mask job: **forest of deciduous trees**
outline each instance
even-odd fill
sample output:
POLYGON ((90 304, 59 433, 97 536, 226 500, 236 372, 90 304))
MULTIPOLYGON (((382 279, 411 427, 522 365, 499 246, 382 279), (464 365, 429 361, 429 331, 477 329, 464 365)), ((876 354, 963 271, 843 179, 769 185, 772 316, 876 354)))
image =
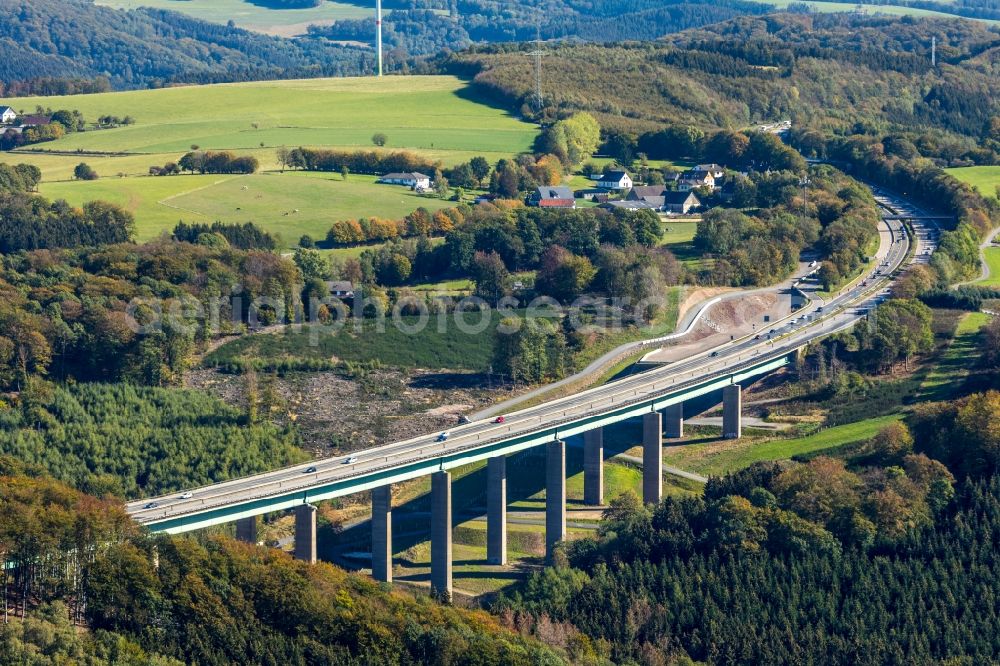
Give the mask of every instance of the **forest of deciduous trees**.
POLYGON ((266 36, 237 28, 204 22, 176 12, 147 8, 121 11, 95 4, 87 0, 1 0, 0 9, 9 19, 0 23, 0 39, 6 46, 7 55, 0 64, 0 79, 11 93, 45 93, 88 92, 105 87, 105 79, 114 88, 139 88, 179 82, 198 83, 359 74, 372 68, 375 60, 369 50, 314 40, 295 40, 266 36))
POLYGON ((2 255, 0 262, 0 387, 20 388, 35 374, 58 379, 125 381, 149 385, 176 385, 190 363, 195 344, 215 334, 238 329, 248 322, 255 299, 271 299, 255 311, 259 322, 293 314, 298 297, 299 272, 293 262, 269 251, 233 249, 223 244, 197 245, 164 240, 142 245, 122 244, 67 250, 40 250, 2 255))
MULTIPOLYGON (((539 37, 546 40, 569 38, 599 42, 639 39, 656 39, 666 34, 721 21, 745 14, 761 14, 774 8, 766 4, 736 0, 709 3, 702 0, 655 0, 596 2, 573 0, 546 0, 542 2, 463 0, 453 3, 440 0, 419 0, 414 3, 387 3, 393 9, 384 16, 383 41, 390 50, 390 61, 401 61, 407 57, 459 50, 475 43, 526 41, 539 37), (442 15, 439 10, 449 10, 449 15, 442 15)), ((309 35, 340 41, 375 42, 375 29, 371 20, 337 20, 330 26, 310 26, 309 35)))
POLYGON ((8 190, 0 182, 0 252, 7 253, 28 250, 96 245, 125 242, 132 239, 134 232, 134 218, 131 213, 114 204, 99 201, 87 202, 80 208, 71 207, 64 201, 49 202, 44 198, 26 191, 16 189, 18 183, 12 183, 14 190, 8 190))
POLYGON ((213 537, 201 542, 185 537, 147 537, 116 502, 81 494, 56 481, 35 475, 10 458, 0 458, 0 557, 14 566, 1 568, 4 621, 0 626, 0 658, 4 663, 46 666, 64 664, 177 666, 182 663, 251 664, 394 664, 445 663, 460 666, 484 666, 501 663, 516 666, 556 666, 565 662, 559 652, 509 630, 484 612, 458 609, 383 588, 359 575, 347 573, 328 564, 309 565, 275 550, 213 537), (70 620, 88 625, 86 634, 70 624, 70 620))
MULTIPOLYGON (((672 35, 655 44, 558 44, 547 47, 544 118, 551 119, 580 110, 593 112, 606 129, 617 129, 636 136, 671 125, 696 128, 737 127, 789 118, 795 126, 811 126, 823 132, 849 133, 877 128, 910 137, 928 133, 953 158, 995 161, 995 155, 975 144, 988 134, 990 119, 999 115, 995 55, 1000 39, 996 29, 979 23, 853 16, 844 14, 783 14, 765 18, 745 17, 672 35), (931 70, 929 48, 931 36, 938 36, 939 67, 931 70), (615 62, 615 77, 606 77, 603 63, 615 62), (865 104, 870 99, 884 100, 880 105, 865 104)), ((440 60, 441 69, 474 77, 475 84, 485 95, 534 118, 534 79, 522 64, 524 47, 496 45, 478 47, 440 60)))
POLYGON ((757 208, 756 214, 749 215, 734 208, 715 208, 703 215, 695 240, 695 247, 717 258, 711 269, 701 276, 701 281, 715 284, 756 285, 771 284, 793 271, 804 248, 819 248, 822 264, 820 278, 829 286, 837 285, 866 262, 876 238, 879 215, 870 193, 858 183, 827 166, 811 170, 808 194, 800 189, 798 174, 791 172, 751 173, 743 198, 744 207, 757 208))

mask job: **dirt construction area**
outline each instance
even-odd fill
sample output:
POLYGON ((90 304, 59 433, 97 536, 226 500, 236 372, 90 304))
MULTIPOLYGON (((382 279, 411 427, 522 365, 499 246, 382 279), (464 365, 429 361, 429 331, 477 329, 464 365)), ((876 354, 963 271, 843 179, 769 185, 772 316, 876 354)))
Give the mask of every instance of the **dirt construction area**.
POLYGON ((783 290, 778 293, 760 293, 726 299, 710 307, 693 328, 690 333, 646 357, 647 362, 668 363, 682 361, 695 354, 723 344, 730 340, 757 333, 765 333, 772 328, 773 323, 790 314, 792 310, 792 297, 789 291, 783 290))

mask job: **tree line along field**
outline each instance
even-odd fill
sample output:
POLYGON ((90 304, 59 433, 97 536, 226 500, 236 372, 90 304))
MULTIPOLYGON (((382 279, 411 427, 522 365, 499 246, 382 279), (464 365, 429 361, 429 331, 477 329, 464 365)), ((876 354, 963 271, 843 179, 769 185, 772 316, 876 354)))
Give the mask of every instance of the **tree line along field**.
POLYGON ((359 3, 326 1, 316 7, 297 9, 273 9, 243 0, 189 0, 182 2, 175 0, 97 0, 96 4, 126 10, 141 7, 150 7, 182 12, 195 18, 216 23, 226 24, 231 19, 238 27, 279 36, 289 37, 305 33, 307 24, 325 24, 336 20, 365 18, 373 14, 374 9, 359 3))
POLYGON ((133 116, 136 124, 112 129, 71 133, 56 141, 32 147, 49 152, 14 151, 0 154, 0 162, 34 164, 44 171, 40 193, 78 205, 88 200, 104 199, 124 206, 137 215, 137 237, 144 241, 172 228, 179 220, 239 222, 251 220, 293 245, 304 232, 321 239, 334 220, 364 216, 399 218, 421 205, 433 210, 447 205, 439 199, 418 198, 403 187, 375 185, 371 176, 351 175, 345 183, 338 174, 267 173, 250 176, 196 175, 149 177, 148 167, 176 160, 195 145, 204 150, 227 150, 256 156, 265 170, 278 170, 274 149, 282 145, 372 150, 371 136, 378 131, 388 135, 387 149, 407 149, 450 165, 481 155, 492 161, 530 149, 538 129, 472 98, 459 78, 447 76, 393 77, 382 79, 321 79, 196 86, 64 97, 22 98, 2 101, 18 110, 33 111, 36 106, 77 109, 90 121, 102 115, 133 116), (71 180, 73 168, 83 160, 93 166, 102 179, 88 182, 71 180))

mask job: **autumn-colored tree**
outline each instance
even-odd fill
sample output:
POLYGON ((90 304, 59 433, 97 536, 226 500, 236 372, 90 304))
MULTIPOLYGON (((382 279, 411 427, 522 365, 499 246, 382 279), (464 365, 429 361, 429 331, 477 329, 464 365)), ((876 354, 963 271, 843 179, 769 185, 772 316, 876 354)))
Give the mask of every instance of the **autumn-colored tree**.
POLYGON ((476 295, 494 305, 509 290, 510 275, 503 261, 496 252, 485 253, 477 251, 473 260, 473 279, 475 283, 476 295))
POLYGON ((578 256, 559 246, 551 246, 542 257, 541 265, 536 277, 535 288, 542 294, 565 301, 570 301, 583 293, 594 278, 597 272, 590 260, 585 257, 578 256))

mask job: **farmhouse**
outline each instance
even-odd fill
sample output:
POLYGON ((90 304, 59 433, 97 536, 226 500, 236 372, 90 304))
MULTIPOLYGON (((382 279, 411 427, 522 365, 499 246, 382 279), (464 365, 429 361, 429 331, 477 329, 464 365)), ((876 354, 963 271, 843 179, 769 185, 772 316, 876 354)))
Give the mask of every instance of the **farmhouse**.
MULTIPOLYGON (((632 188, 626 196, 623 204, 642 203, 659 211, 684 214, 701 205, 700 201, 691 191, 678 191, 668 190, 657 184, 656 186, 637 186, 632 188)), ((635 209, 628 206, 616 206, 616 208, 624 208, 635 209)), ((646 206, 640 206, 636 208, 643 208, 646 206)))
POLYGON ((7 106, 0 105, 0 124, 8 124, 13 123, 17 117, 16 113, 11 107, 7 106))
POLYGON ((410 187, 412 189, 429 189, 431 185, 430 177, 424 174, 417 172, 411 172, 409 173, 390 173, 385 175, 378 179, 379 183, 403 185, 410 187))
POLYGON ((629 190, 633 185, 633 181, 627 172, 618 170, 616 171, 607 171, 598 179, 597 186, 604 189, 621 190, 629 190))
POLYGON ((714 163, 709 164, 700 164, 693 167, 692 171, 698 173, 709 174, 716 179, 720 178, 724 175, 725 171, 724 167, 714 163))
POLYGON ((22 127, 31 127, 47 125, 51 124, 53 118, 49 115, 29 115, 21 117, 20 123, 22 127))
POLYGON ((695 188, 704 187, 714 191, 715 187, 715 178, 711 173, 692 170, 684 173, 678 181, 678 191, 688 191, 695 188))
POLYGON ((649 185, 647 186, 633 186, 626 196, 624 200, 633 201, 645 201, 662 207, 664 195, 669 191, 662 185, 649 185))
POLYGON ((701 207, 701 202, 695 194, 689 191, 684 192, 680 191, 665 192, 663 207, 664 212, 679 214, 687 214, 693 209, 701 207))
POLYGON ((348 281, 328 281, 327 285, 330 296, 341 299, 350 299, 354 297, 355 293, 355 288, 352 282, 348 281))
POLYGON ((534 206, 546 208, 575 208, 574 192, 569 188, 564 186, 540 186, 528 198, 528 204, 534 206))

